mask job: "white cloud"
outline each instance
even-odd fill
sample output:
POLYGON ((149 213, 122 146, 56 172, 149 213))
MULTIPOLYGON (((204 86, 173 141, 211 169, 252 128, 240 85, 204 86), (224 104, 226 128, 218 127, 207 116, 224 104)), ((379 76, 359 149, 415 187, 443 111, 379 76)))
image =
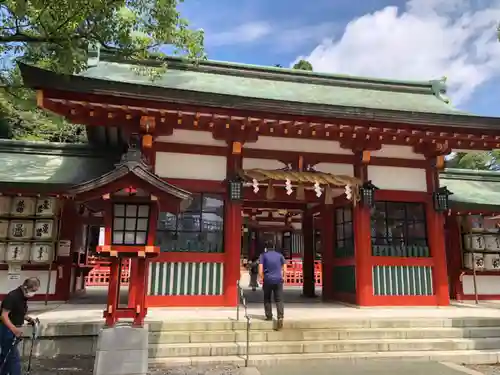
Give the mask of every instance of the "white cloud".
POLYGON ((310 25, 282 24, 277 25, 266 22, 248 22, 229 30, 220 32, 206 32, 206 44, 218 47, 222 46, 237 45, 253 43, 259 43, 259 45, 271 45, 274 51, 284 52, 292 50, 294 52, 307 43, 313 44, 322 40, 324 36, 331 33, 336 24, 331 22, 327 22, 310 25))
POLYGON ((272 32, 272 28, 270 24, 266 22, 248 22, 236 27, 236 28, 226 31, 208 34, 206 42, 213 46, 220 46, 229 45, 237 43, 250 43, 264 38, 272 32))
POLYGON ((307 56, 301 56, 296 60, 304 58, 311 62, 316 71, 401 79, 427 80, 448 76, 449 94, 455 104, 466 101, 478 86, 493 77, 500 74, 500 46, 496 37, 496 27, 500 19, 500 1, 487 1, 486 7, 483 0, 411 0, 406 3, 405 9, 389 6, 376 12, 355 19, 348 23, 340 39, 326 39, 307 56), (476 5, 483 4, 481 8, 476 5))

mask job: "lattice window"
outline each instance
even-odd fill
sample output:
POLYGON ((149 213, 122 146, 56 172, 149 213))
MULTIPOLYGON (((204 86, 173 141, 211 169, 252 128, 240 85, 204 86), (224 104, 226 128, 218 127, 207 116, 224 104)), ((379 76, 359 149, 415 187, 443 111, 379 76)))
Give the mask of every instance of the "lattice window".
POLYGON ((150 206, 146 204, 117 203, 113 205, 112 245, 119 245, 132 246, 137 245, 146 245, 148 236, 149 226, 150 206))

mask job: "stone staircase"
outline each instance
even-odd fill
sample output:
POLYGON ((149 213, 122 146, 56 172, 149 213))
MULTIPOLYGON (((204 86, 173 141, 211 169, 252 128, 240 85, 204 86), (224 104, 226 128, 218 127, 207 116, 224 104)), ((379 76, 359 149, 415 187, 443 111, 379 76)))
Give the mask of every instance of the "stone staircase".
MULTIPOLYGON (((276 364, 280 362, 301 361, 311 359, 319 360, 346 359, 365 359, 369 358, 444 361, 465 364, 490 364, 499 362, 500 354, 500 319, 480 318, 427 318, 425 319, 402 319, 304 320, 286 321, 282 331, 273 331, 273 323, 256 320, 252 321, 250 333, 249 358, 249 365, 276 364)), ((233 363, 243 365, 246 352, 246 321, 229 321, 207 321, 150 323, 149 356, 151 364, 176 365, 195 365, 219 363, 233 363)))

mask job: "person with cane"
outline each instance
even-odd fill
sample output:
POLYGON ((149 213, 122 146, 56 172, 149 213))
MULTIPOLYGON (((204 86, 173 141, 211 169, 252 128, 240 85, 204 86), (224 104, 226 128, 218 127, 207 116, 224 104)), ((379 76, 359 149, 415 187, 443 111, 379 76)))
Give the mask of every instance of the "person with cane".
POLYGON ((0 358, 0 375, 21 375, 21 364, 20 355, 18 349, 14 344, 18 338, 22 336, 22 327, 25 321, 30 324, 34 324, 35 320, 27 315, 28 310, 27 303, 28 299, 34 296, 40 287, 40 282, 38 278, 33 277, 25 280, 21 286, 9 292, 1 303, 0 340, 0 347, 1 351, 0 358))

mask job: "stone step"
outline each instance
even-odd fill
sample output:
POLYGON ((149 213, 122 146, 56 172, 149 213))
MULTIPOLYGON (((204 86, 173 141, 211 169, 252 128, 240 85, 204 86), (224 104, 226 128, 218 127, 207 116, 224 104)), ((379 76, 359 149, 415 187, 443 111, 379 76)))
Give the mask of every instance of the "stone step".
MULTIPOLYGON (((310 320, 284 320, 284 329, 339 329, 362 328, 425 328, 438 327, 457 328, 480 327, 500 327, 500 319, 488 318, 430 318, 384 319, 375 318, 371 319, 342 319, 310 320)), ((246 329, 246 321, 242 319, 238 321, 227 319, 229 320, 211 321, 184 321, 154 322, 148 323, 151 332, 179 332, 202 331, 237 331, 246 329)), ((254 319, 250 322, 252 331, 263 330, 269 330, 274 328, 276 322, 270 322, 254 319)))
MULTIPOLYGON (((336 340, 343 340, 347 339, 356 340, 370 339, 374 340, 383 339, 415 339, 464 338, 487 338, 500 337, 500 327, 443 328, 437 327, 433 328, 408 328, 404 329, 396 328, 355 328, 342 330, 338 329, 294 330, 285 330, 281 331, 265 330, 250 331, 250 342, 293 341, 336 340)), ((246 342, 246 331, 242 330, 234 331, 226 331, 203 331, 181 332, 171 331, 151 332, 149 336, 149 344, 214 343, 229 342, 246 342)))
MULTIPOLYGON (((345 340, 311 341, 289 341, 285 343, 277 341, 269 342, 250 342, 249 347, 250 355, 292 354, 313 353, 365 352, 444 351, 477 350, 485 350, 500 349, 500 338, 459 339, 408 339, 396 340, 392 339, 370 340, 345 340)), ((220 356, 237 356, 246 354, 246 342, 223 343, 196 343, 174 344, 149 344, 149 358, 174 357, 197 357, 220 356)))
MULTIPOLYGON (((345 353, 318 353, 296 354, 249 355, 249 366, 276 365, 311 360, 328 362, 338 360, 350 360, 355 361, 368 359, 387 360, 389 365, 394 361, 428 361, 447 362, 467 365, 478 364, 497 364, 500 360, 500 350, 459 350, 455 351, 411 351, 389 352, 367 352, 345 353)), ((245 365, 245 356, 237 355, 239 356, 213 356, 191 357, 163 358, 149 358, 150 365, 177 366, 194 365, 192 366, 222 364, 233 364, 241 366, 245 365)))

